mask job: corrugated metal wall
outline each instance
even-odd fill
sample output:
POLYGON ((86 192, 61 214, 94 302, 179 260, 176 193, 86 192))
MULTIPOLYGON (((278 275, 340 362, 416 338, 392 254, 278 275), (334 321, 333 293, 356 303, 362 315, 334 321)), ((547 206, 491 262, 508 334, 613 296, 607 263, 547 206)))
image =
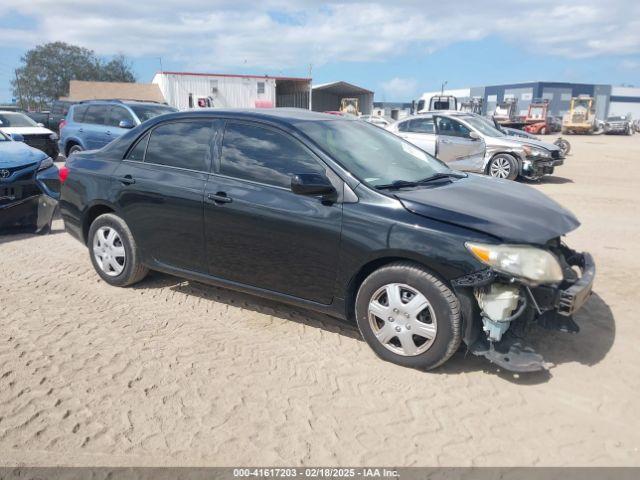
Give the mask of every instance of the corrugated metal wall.
POLYGON ((339 111, 341 104, 341 100, 344 98, 358 98, 360 112, 365 115, 371 114, 373 107, 373 94, 371 93, 356 95, 346 93, 342 95, 337 95, 319 90, 314 90, 312 96, 312 110, 317 112, 332 111, 339 111))
POLYGON ((256 102, 271 102, 272 106, 276 106, 276 80, 272 78, 233 77, 194 75, 158 74, 154 77, 153 83, 158 84, 168 104, 180 110, 185 110, 189 108, 189 94, 193 95, 195 105, 197 105, 197 98, 209 98, 213 107, 234 108, 256 108, 256 102), (258 93, 258 83, 264 83, 264 93, 258 93))

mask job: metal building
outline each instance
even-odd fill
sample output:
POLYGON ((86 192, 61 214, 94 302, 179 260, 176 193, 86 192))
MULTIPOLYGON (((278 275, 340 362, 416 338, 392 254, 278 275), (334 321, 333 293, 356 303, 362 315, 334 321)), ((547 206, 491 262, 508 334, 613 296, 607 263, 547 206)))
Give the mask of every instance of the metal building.
POLYGON ((218 74, 179 72, 160 72, 155 75, 152 82, 158 85, 168 104, 180 110, 199 108, 221 107, 226 108, 260 108, 283 107, 309 108, 311 82, 310 78, 281 77, 250 75, 218 74))
MULTIPOLYGON (((587 95, 595 98, 596 118, 605 120, 606 116, 631 114, 634 119, 640 118, 640 88, 620 87, 602 84, 588 84, 564 82, 544 82, 539 81, 521 83, 486 86, 452 90, 445 90, 443 94, 456 96, 459 104, 472 98, 482 99, 483 114, 491 114, 495 109, 497 104, 509 99, 517 99, 517 111, 519 115, 526 115, 530 104, 534 100, 540 99, 549 101, 549 114, 553 116, 561 116, 568 111, 571 98, 581 95, 587 95)), ((425 100, 428 105, 429 98, 442 92, 425 92, 421 98, 425 100)))
POLYGON ((336 82, 317 85, 312 87, 312 110, 317 112, 334 111, 340 110, 342 98, 357 98, 359 106, 360 113, 367 115, 372 113, 374 92, 351 84, 343 81, 336 82))

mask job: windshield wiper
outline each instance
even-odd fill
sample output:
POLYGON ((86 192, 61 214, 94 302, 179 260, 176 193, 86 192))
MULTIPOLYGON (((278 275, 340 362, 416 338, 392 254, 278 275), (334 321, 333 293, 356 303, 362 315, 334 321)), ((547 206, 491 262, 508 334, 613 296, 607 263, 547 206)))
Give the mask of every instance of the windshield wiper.
POLYGON ((450 178, 465 178, 468 176, 463 173, 449 172, 439 172, 429 177, 416 181, 396 180, 388 184, 379 185, 374 188, 381 189, 394 189, 416 187, 439 179, 450 178))
POLYGON ((467 175, 463 173, 449 172, 440 172, 430 176, 418 181, 415 183, 422 184, 427 183, 435 180, 447 178, 458 178, 458 179, 467 177, 467 175))

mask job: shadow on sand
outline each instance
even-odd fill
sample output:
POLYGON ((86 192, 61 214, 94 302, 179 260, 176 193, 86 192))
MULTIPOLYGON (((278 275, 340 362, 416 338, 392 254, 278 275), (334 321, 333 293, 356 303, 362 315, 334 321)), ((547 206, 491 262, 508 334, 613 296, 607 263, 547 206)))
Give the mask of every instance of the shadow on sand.
MULTIPOLYGON (((528 343, 549 362, 554 365, 575 362, 588 366, 594 365, 601 361, 612 347, 615 337, 615 324, 611 309, 601 297, 594 293, 577 315, 575 319, 582 331, 577 334, 570 334, 533 327, 527 338, 528 343)), ((355 324, 306 309, 223 288, 206 285, 155 272, 153 272, 147 279, 132 288, 167 288, 182 293, 267 315, 275 316, 363 341, 355 324)), ((505 380, 522 385, 533 385, 546 382, 552 377, 553 370, 519 374, 502 370, 485 359, 466 352, 466 348, 462 346, 458 352, 444 365, 433 371, 434 374, 453 374, 465 372, 482 371, 496 375, 505 380)))

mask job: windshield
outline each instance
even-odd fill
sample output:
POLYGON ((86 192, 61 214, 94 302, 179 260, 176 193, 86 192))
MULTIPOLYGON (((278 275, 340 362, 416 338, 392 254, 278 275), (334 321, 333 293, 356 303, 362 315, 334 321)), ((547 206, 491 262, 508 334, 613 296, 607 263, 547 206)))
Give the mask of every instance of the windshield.
POLYGON ((451 172, 447 166, 423 151, 393 134, 370 124, 358 121, 340 120, 333 121, 303 122, 295 125, 308 136, 321 148, 356 177, 374 187, 390 184, 397 181, 416 182, 439 173, 451 172))
POLYGON ((19 113, 0 113, 0 127, 38 127, 37 123, 30 118, 23 114, 19 113))
POLYGON ((483 117, 477 116, 465 116, 460 118, 462 119, 473 128, 479 132, 483 135, 493 137, 503 137, 506 135, 504 133, 496 129, 493 123, 487 119, 483 117))
POLYGON ((177 112, 177 109, 166 105, 129 105, 140 121, 141 123, 160 115, 170 113, 177 112))

